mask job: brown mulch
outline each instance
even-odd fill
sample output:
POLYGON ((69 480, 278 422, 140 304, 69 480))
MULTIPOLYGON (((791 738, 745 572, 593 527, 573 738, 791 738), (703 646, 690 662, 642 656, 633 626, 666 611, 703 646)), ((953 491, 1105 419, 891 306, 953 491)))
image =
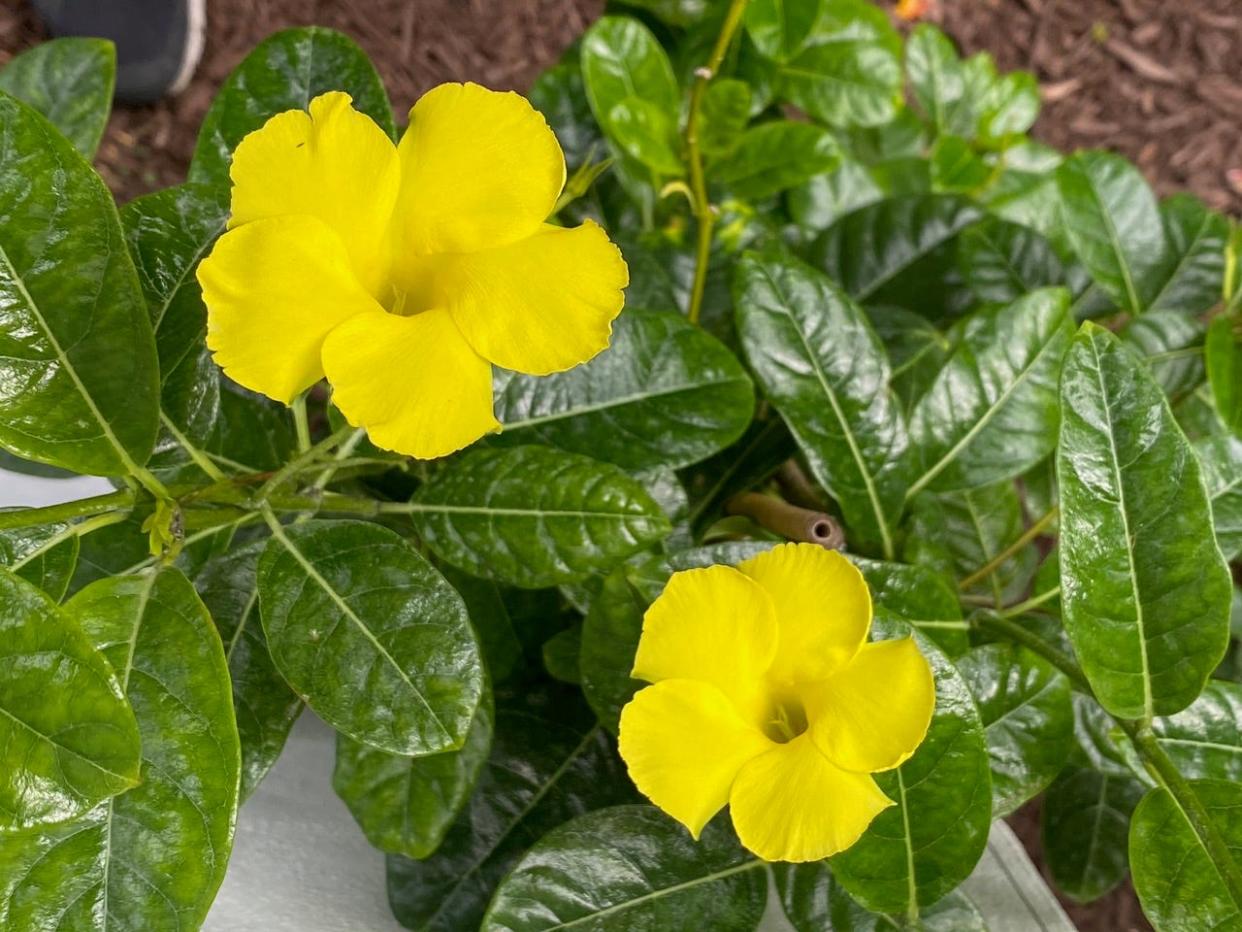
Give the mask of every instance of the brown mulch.
POLYGON ((928 18, 939 22, 965 52, 991 51, 1002 70, 1027 69, 1036 72, 1046 103, 1034 135, 1058 149, 1105 148, 1124 154, 1138 164, 1162 196, 1188 189, 1214 208, 1242 216, 1242 3, 1237 0, 940 0, 928 18))
MULTIPOLYGON (((202 61, 188 89, 177 97, 142 107, 118 107, 113 113, 95 164, 121 201, 183 181, 199 124, 214 94, 234 66, 262 39, 284 27, 309 25, 330 26, 351 35, 376 63, 398 113, 406 110, 422 92, 444 81, 473 80, 497 89, 525 89, 601 13, 604 0, 359 0, 350 3, 329 0, 208 0, 209 27, 202 61)), ((24 0, 0 0, 0 64, 46 37, 24 0)))
MULTIPOLYGON (((1062 150, 1108 147, 1135 160, 1162 195, 1188 189, 1215 207, 1242 216, 1242 3, 1237 0, 938 0, 927 17, 942 24, 966 54, 988 49, 1004 71, 1022 67, 1037 73, 1046 103, 1034 133, 1039 139, 1062 150)), ((442 81, 471 79, 498 88, 525 89, 601 11, 604 0, 209 0, 209 29, 203 60, 190 87, 175 99, 144 107, 117 107, 96 160, 101 173, 121 200, 182 181, 203 112, 226 75, 258 41, 282 27, 315 24, 335 27, 353 36, 376 62, 398 111, 408 107, 421 92, 442 81)), ((1148 930, 1129 884, 1091 906, 1065 905, 1081 930, 1148 930)), ((23 0, 0 0, 0 64, 45 36, 23 0)), ((1040 862, 1037 808, 1028 806, 1010 820, 1032 854, 1040 862)))

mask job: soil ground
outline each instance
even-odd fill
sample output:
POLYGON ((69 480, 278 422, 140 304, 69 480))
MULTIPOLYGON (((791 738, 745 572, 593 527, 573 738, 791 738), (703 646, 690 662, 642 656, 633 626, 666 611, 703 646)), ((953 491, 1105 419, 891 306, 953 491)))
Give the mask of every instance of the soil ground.
MULTIPOLYGON (((1242 4, 1235 0, 930 0, 927 18, 940 23, 966 53, 990 50, 1002 69, 1030 68, 1039 79, 1046 105, 1033 134, 1059 149, 1109 148, 1134 159, 1162 195, 1188 189, 1214 207, 1242 216, 1242 4)), ((288 26, 317 24, 335 27, 352 35, 374 59, 398 108, 408 107, 421 92, 442 81, 471 79, 498 88, 524 89, 601 11, 604 0, 209 0, 209 28, 203 59, 190 87, 176 98, 141 107, 119 107, 113 114, 96 164, 120 200, 182 181, 201 118, 221 81, 253 45, 272 32, 288 26)), ((1065 904, 1081 930, 1148 930, 1129 885, 1087 907, 1065 904)), ((45 36, 24 0, 0 0, 0 64, 45 36)), ((1027 807, 1011 819, 1036 859, 1040 861, 1037 806, 1027 807)))

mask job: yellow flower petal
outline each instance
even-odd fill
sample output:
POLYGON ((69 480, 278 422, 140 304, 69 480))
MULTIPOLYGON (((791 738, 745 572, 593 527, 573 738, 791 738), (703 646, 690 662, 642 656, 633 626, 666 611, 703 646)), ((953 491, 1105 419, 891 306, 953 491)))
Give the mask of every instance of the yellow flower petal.
POLYGON ((545 225, 534 235, 503 247, 473 253, 432 256, 397 269, 396 274, 417 305, 448 307, 467 339, 483 357, 505 368, 538 375, 569 369, 589 359, 608 346, 612 323, 623 307, 628 271, 619 251, 597 224, 588 220, 574 229, 545 225))
POLYGON ((761 679, 776 652, 777 627, 771 600, 758 585, 731 567, 715 566, 674 573, 662 594, 651 604, 645 615, 632 676, 652 683, 672 679, 688 679, 711 684, 724 693, 747 722, 759 727, 768 715, 770 703, 761 679))
POLYGON ((911 637, 865 644, 849 664, 827 680, 808 689, 803 694, 811 736, 818 748, 839 766, 850 771, 871 773, 897 767, 911 756, 925 737, 935 707, 935 687, 931 668, 911 637))
POLYGON ((811 544, 788 543, 777 546, 740 564, 738 569, 761 585, 769 594, 775 606, 781 645, 768 676, 776 682, 801 683, 823 679, 847 663, 865 641, 872 617, 870 593, 859 570, 839 553, 811 544))
POLYGON ((743 721, 727 698, 716 687, 692 680, 666 680, 642 690, 622 709, 619 737, 619 751, 637 788, 656 805, 687 827, 696 840, 706 823, 726 804, 734 778, 743 764, 774 745, 757 729, 743 721))
POLYGON ((309 216, 290 216, 255 221, 225 233, 196 271, 208 312, 206 341, 217 362, 233 381, 286 404, 324 376, 319 351, 328 332, 352 316, 382 310, 355 277, 347 254, 338 236, 321 221, 309 216))
POLYGON ((373 444, 425 460, 450 454, 498 427, 492 408, 491 366, 468 346, 446 310, 432 310, 406 317, 381 312, 353 318, 330 333, 323 347, 323 364, 333 389, 333 400, 352 425, 365 427, 373 444))
POLYGON ((892 804, 870 776, 842 771, 820 753, 805 734, 785 744, 781 744, 745 764, 734 782, 730 796, 731 817, 741 843, 749 850, 767 861, 801 862, 819 860, 841 852, 855 843, 878 813, 892 804))
POLYGON ((565 164, 561 148, 546 121, 524 98, 514 92, 495 92, 474 84, 442 84, 422 96, 409 113, 409 125, 399 144, 402 173, 400 208, 404 248, 415 253, 468 252, 503 245, 532 235, 550 215, 565 181, 565 164))
POLYGON ((350 95, 333 91, 314 98, 307 111, 289 110, 270 119, 262 128, 246 136, 235 151, 230 174, 233 181, 230 228, 268 217, 303 214, 317 217, 338 234, 347 249, 357 277, 374 297, 384 300, 389 261, 386 238, 400 183, 400 165, 394 144, 373 120, 352 108, 350 95))

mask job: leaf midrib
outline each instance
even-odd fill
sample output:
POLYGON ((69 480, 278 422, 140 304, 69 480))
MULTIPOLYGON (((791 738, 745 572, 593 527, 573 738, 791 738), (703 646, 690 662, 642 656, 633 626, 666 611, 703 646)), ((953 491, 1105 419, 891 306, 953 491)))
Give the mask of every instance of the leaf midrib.
POLYGON ((719 380, 696 383, 684 383, 655 392, 630 394, 614 397, 602 402, 585 404, 555 413, 525 418, 521 420, 502 422, 502 430, 507 432, 516 431, 551 422, 594 413, 616 407, 621 407, 677 394, 714 388, 730 384, 743 384, 742 379, 729 378, 719 380))

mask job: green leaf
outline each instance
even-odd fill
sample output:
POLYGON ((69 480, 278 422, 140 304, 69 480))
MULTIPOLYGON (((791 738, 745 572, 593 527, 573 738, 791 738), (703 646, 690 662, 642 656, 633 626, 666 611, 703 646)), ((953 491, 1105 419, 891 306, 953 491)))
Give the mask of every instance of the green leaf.
POLYGON ((723 155, 732 150, 745 129, 750 118, 751 89, 744 81, 726 78, 712 81, 704 92, 699 124, 699 147, 708 159, 723 155))
POLYGON ((644 684, 630 676, 642 628, 643 617, 650 604, 660 593, 670 574, 668 566, 658 558, 652 558, 640 566, 626 565, 617 568, 604 579, 601 589, 592 601, 583 623, 579 662, 583 693, 603 725, 613 734, 617 734, 621 710, 644 684))
POLYGON ((197 929, 202 922, 226 871, 238 805, 239 753, 227 671, 218 636, 188 580, 174 568, 137 576, 100 581, 79 593, 67 607, 109 659, 136 711, 142 742, 142 784, 78 819, 32 835, 0 837, 0 914, 12 928, 93 930, 130 929, 197 929))
POLYGON ((699 537, 721 516, 724 504, 735 493, 752 489, 770 478, 787 459, 796 453, 797 447, 782 419, 773 412, 763 412, 751 425, 737 443, 701 464, 683 473, 682 477, 690 500, 689 522, 693 536, 699 537))
POLYGON ((257 582, 263 627, 276 669, 305 702, 334 728, 359 741, 396 754, 429 754, 461 748, 483 691, 483 665, 462 599, 433 567, 398 534, 371 522, 315 520, 286 527, 275 526, 258 565, 257 582))
POLYGON ((610 138, 619 139, 612 117, 616 106, 630 97, 643 100, 674 122, 680 110, 680 93, 669 58, 651 31, 637 20, 622 16, 605 16, 597 21, 582 37, 580 57, 587 98, 599 124, 610 138))
POLYGON ((1095 280, 1122 309, 1136 313, 1145 309, 1156 290, 1161 268, 1165 261, 1165 238, 1160 213, 1153 193, 1137 169, 1123 157, 1103 152, 1086 151, 1077 153, 1064 161, 1055 172, 1066 232, 1077 256, 1095 280))
POLYGON ((1086 322, 1066 358, 1061 387, 1063 413, 1057 457, 1057 476, 1061 499, 1060 563, 1064 622, 1081 665, 1103 707, 1116 716, 1147 719, 1180 711, 1193 701, 1224 654, 1229 638, 1230 576, 1211 532, 1210 508, 1198 461, 1171 413, 1163 394, 1141 362, 1108 331, 1086 322))
POLYGON ((63 597, 75 570, 79 552, 79 538, 71 523, 64 522, 0 531, 0 565, 41 590, 55 602, 63 597))
POLYGON ((885 345, 892 367, 890 384, 904 411, 909 412, 934 381, 953 349, 953 340, 918 314, 902 308, 882 305, 868 308, 868 315, 877 334, 885 345))
POLYGON ((0 445, 20 456, 87 474, 118 475, 134 472, 151 454, 158 418, 158 376, 154 344, 146 308, 110 194, 79 153, 37 113, 0 92, 0 308, 0 445))
POLYGON ((1153 375, 1170 399, 1180 398, 1192 392, 1202 384, 1205 370, 1203 358, 1204 327, 1195 319, 1179 312, 1169 311, 1150 311, 1130 319, 1119 332, 1122 341, 1146 360, 1153 375))
POLYGON ((107 39, 69 37, 46 41, 14 57, 0 72, 0 89, 39 111, 87 160, 94 157, 110 115, 116 72, 116 53, 114 44, 107 39))
POLYGON ((387 853, 423 859, 435 852, 472 791, 480 769, 490 753, 494 712, 492 696, 489 688, 480 700, 464 743, 459 750, 421 756, 394 755, 338 734, 333 785, 373 846, 387 853))
POLYGON ((221 374, 220 413, 206 449, 213 459, 222 465, 244 472, 262 472, 276 470, 291 457, 295 448, 294 428, 289 409, 284 405, 243 389, 221 374))
POLYGON ((506 599, 513 591, 504 589, 493 581, 473 577, 447 565, 438 567, 447 580, 461 596, 465 604, 487 665, 491 682, 495 684, 503 682, 520 666, 522 659, 522 646, 515 632, 513 621, 506 599))
POLYGON ((1046 792, 1042 810, 1042 844, 1048 868, 1059 890, 1078 902, 1090 902, 1108 893, 1125 878, 1128 868, 1126 840, 1132 813, 1145 789, 1132 777, 1107 773, 1084 767, 1072 767, 1060 776, 1046 792))
POLYGON ((956 662, 959 670, 975 698, 986 733, 991 768, 994 817, 1006 816, 1042 791, 1060 773, 1074 744, 1071 691, 1068 679, 1041 658, 1012 644, 989 644, 974 649, 956 662))
POLYGON ((633 801, 633 790, 610 741, 573 688, 549 684, 498 701, 492 754, 481 770, 475 792, 433 856, 421 862, 393 855, 387 861, 389 899, 396 917, 405 927, 433 932, 449 932, 478 927, 497 884, 520 859, 527 848, 554 827, 589 810, 633 801))
MULTIPOLYGON (((104 800, 139 783, 139 735, 134 715, 110 666, 73 621, 29 583, 0 568, 0 637, 4 662, 0 664, 0 867, 3 863, 4 833, 73 819, 104 800)), ((0 917, 5 915, 0 898, 0 917)))
MULTIPOLYGON (((1144 913, 1161 932, 1197 932, 1204 929, 1235 929, 1242 920, 1242 905, 1237 902, 1220 873, 1216 863, 1191 824, 1186 813, 1168 790, 1157 786, 1146 795, 1135 810, 1131 824, 1129 843, 1132 878, 1144 913)), ((1242 854, 1242 784, 1221 780, 1199 780, 1189 783, 1235 860, 1242 854)))
POLYGON ((679 176, 685 172, 677 151, 678 143, 675 116, 652 102, 636 96, 628 96, 614 104, 609 111, 606 121, 611 137, 624 152, 657 174, 679 176))
POLYGON ((1159 208, 1168 249, 1168 262, 1162 272, 1160 284, 1147 310, 1167 310, 1187 314, 1197 314, 1208 310, 1222 298, 1226 269, 1226 250, 1230 229, 1229 221, 1222 215, 1208 209, 1201 201, 1189 194, 1177 194, 1160 204, 1159 208))
POLYGON ((894 616, 918 629, 951 656, 961 655, 968 647, 968 623, 962 620, 957 591, 944 577, 922 566, 875 561, 851 555, 850 559, 861 571, 869 588, 877 612, 894 616))
POLYGON ((745 11, 745 27, 750 38, 760 53, 773 61, 784 62, 796 55, 813 35, 823 3, 819 0, 751 0, 745 11))
POLYGON ((1195 451, 1201 462, 1211 502, 1213 523, 1217 540, 1226 560, 1232 561, 1242 554, 1242 440, 1222 433, 1207 437, 1196 444, 1195 451))
POLYGON ((1158 741, 1183 775, 1190 779, 1219 779, 1242 783, 1242 685, 1212 679, 1194 703, 1175 715, 1153 720, 1153 730, 1158 741))
POLYGON ((879 814, 855 846, 828 860, 835 877, 854 898, 871 911, 916 916, 920 908, 935 903, 966 879, 984 852, 991 820, 991 797, 988 750, 980 717, 965 681, 945 655, 916 631, 917 644, 931 665, 936 681, 936 708, 926 737, 911 759, 894 770, 875 775, 878 785, 895 804, 879 814))
POLYGON ((1028 72, 1016 71, 1002 76, 990 86, 981 101, 981 112, 978 128, 979 138, 986 142, 1001 143, 1030 129, 1039 115, 1040 95, 1038 83, 1034 75, 1028 72))
POLYGON ((553 830, 526 853, 498 887, 482 923, 482 932, 533 932, 582 925, 596 930, 705 928, 718 932, 753 932, 764 914, 769 887, 764 863, 742 848, 725 818, 713 820, 697 841, 653 806, 620 806, 587 813, 553 830))
MULTIPOLYGON (((796 932, 893 932, 908 927, 904 919, 871 913, 853 901, 834 878, 824 861, 798 864, 779 863, 771 865, 783 912, 796 932)), ((988 927, 974 904, 961 891, 954 891, 930 907, 921 911, 915 927, 922 932, 987 932, 988 927)))
POLYGON ((264 541, 255 541, 207 563, 195 578, 195 585, 220 634, 229 670, 241 749, 241 799, 247 799, 265 776, 281 753, 291 728, 303 709, 303 703, 278 673, 269 653, 260 618, 256 572, 264 541))
POLYGON ((934 191, 972 193, 979 191, 988 186, 994 180, 994 169, 976 153, 969 142, 960 136, 942 135, 934 143, 929 154, 930 178, 931 187, 934 191))
POLYGON ((121 210, 121 218, 149 310, 158 354, 164 424, 157 446, 156 466, 185 461, 188 457, 178 443, 176 432, 198 447, 206 446, 220 412, 220 374, 205 344, 206 310, 195 274, 198 263, 225 228, 228 213, 211 188, 186 184, 134 199, 121 210))
POLYGON ((811 245, 810 261, 840 285, 851 297, 863 304, 892 304, 921 314, 934 322, 963 313, 974 299, 959 276, 955 261, 959 233, 983 218, 978 206, 958 196, 937 194, 896 197, 869 204, 841 218, 811 245))
POLYGON ((1062 362, 1073 331, 1064 289, 1040 289, 1004 307, 982 309, 966 322, 960 343, 934 383, 915 406, 909 431, 920 462, 920 475, 910 486, 911 495, 925 489, 949 491, 988 485, 1024 472, 1052 451, 1059 414, 1056 386, 1062 362))
POLYGON ((734 274, 739 333, 749 360, 765 392, 790 427, 815 476, 840 505, 853 536, 865 545, 877 546, 890 558, 893 552, 892 533, 900 514, 908 480, 907 440, 904 419, 888 388, 889 370, 886 353, 861 310, 825 277, 795 260, 746 255, 734 274))
POLYGON ((710 7, 710 0, 627 0, 626 6, 647 10, 655 17, 671 25, 678 26, 689 26, 701 20, 710 7))
POLYGON ((529 90, 528 97, 533 107, 544 115, 555 134, 571 169, 583 165, 592 153, 603 145, 603 137, 587 102, 581 69, 576 62, 559 64, 541 73, 529 90))
POLYGON ((928 119, 938 131, 944 130, 951 106, 962 97, 966 88, 961 61, 953 44, 940 29, 928 23, 921 23, 913 29, 906 43, 905 58, 906 76, 913 94, 928 119))
POLYGON ((575 623, 559 631, 543 643, 541 651, 544 668, 550 677, 561 682, 576 685, 581 684, 581 675, 579 669, 579 656, 581 644, 582 623, 575 623))
POLYGON ((778 120, 751 127, 743 132, 731 152, 711 165, 709 176, 741 199, 759 201, 802 183, 816 175, 833 169, 838 162, 839 145, 827 130, 810 124, 784 120, 778 120))
POLYGON ((495 412, 504 429, 492 442, 506 446, 536 442, 610 462, 630 471, 662 465, 680 467, 703 460, 734 442, 750 423, 754 407, 753 389, 744 368, 717 340, 676 313, 628 309, 615 322, 611 346, 589 362, 562 373, 539 378, 500 370, 494 378, 495 412))
POLYGON ((459 456, 416 492, 412 501, 414 523, 427 546, 444 560, 470 573, 527 588, 539 588, 579 580, 596 571, 605 569, 665 537, 672 528, 666 516, 641 485, 614 466, 573 454, 534 445, 503 450, 477 449, 459 456))
POLYGON ((794 222, 809 235, 820 233, 848 213, 883 199, 885 193, 862 163, 843 151, 839 156, 837 168, 813 177, 803 184, 790 189, 785 196, 788 209, 794 222))
POLYGON ((981 302, 1005 304, 1010 303, 1039 288, 1065 283, 1065 269, 1048 240, 1032 228, 1000 219, 990 219, 963 232, 957 258, 961 273, 981 302))
POLYGON ((396 137, 392 109, 380 78, 366 54, 346 35, 323 27, 299 27, 275 33, 252 50, 227 78, 202 121, 187 180, 214 186, 224 197, 229 185, 229 167, 234 150, 245 136, 261 127, 270 117, 286 111, 307 108, 312 99, 328 91, 341 90, 351 95, 353 107, 372 118, 389 136, 396 137))
POLYGON ((1208 377, 1217 412, 1225 426, 1237 436, 1242 438, 1242 317, 1234 318, 1223 314, 1215 318, 1209 326, 1206 343, 1206 364, 1208 377))

